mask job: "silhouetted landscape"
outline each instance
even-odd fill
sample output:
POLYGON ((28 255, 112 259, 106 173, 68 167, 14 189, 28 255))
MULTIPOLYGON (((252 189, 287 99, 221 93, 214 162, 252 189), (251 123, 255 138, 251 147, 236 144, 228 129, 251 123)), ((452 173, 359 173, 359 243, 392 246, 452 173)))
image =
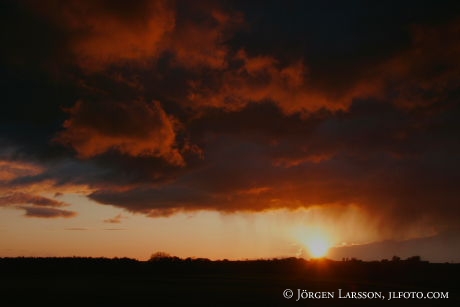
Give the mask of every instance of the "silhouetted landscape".
POLYGON ((403 260, 396 256, 388 260, 366 262, 356 259, 344 259, 338 262, 326 259, 309 260, 294 258, 231 261, 227 260, 213 261, 201 258, 180 258, 157 252, 147 261, 140 261, 128 258, 82 258, 78 257, 60 258, 0 258, 1 294, 6 306, 28 305, 31 299, 38 304, 66 306, 199 306, 281 306, 290 304, 336 306, 376 305, 381 306, 456 306, 460 303, 458 280, 460 264, 444 263, 429 263, 416 256, 403 260), (448 299, 398 299, 386 300, 391 291, 448 292, 448 299), (343 296, 349 292, 382 292, 386 299, 367 299, 337 298, 340 288, 343 296), (312 299, 298 299, 299 289, 311 292, 334 292, 334 298, 312 299), (283 297, 284 289, 292 289, 293 296, 290 300, 283 297))

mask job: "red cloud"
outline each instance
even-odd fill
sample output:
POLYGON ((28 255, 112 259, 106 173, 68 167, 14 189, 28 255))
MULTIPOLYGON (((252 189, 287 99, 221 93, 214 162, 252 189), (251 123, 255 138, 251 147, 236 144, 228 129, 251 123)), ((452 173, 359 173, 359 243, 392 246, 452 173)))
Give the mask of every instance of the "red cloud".
POLYGON ((373 64, 354 67, 355 73, 338 70, 323 74, 317 71, 311 73, 302 59, 288 63, 282 63, 271 55, 249 55, 242 49, 232 59, 236 64, 222 73, 216 74, 214 80, 195 80, 190 82, 189 98, 197 107, 208 106, 230 110, 240 110, 252 102, 273 101, 287 114, 324 109, 334 110, 347 110, 354 100, 367 98, 388 99, 399 106, 410 107, 426 105, 445 100, 449 92, 454 92, 458 86, 460 63, 458 55, 460 51, 460 22, 455 22, 437 27, 417 26, 412 27, 413 42, 411 46, 373 64), (339 86, 330 80, 341 79, 339 86))
POLYGON ((228 66, 228 59, 229 49, 225 42, 228 38, 229 32, 243 23, 242 16, 237 13, 225 12, 216 8, 210 8, 198 5, 192 9, 196 11, 197 15, 205 16, 204 20, 194 21, 196 20, 179 20, 175 30, 167 40, 167 47, 175 56, 176 64, 191 69, 202 67, 221 70, 228 66))
POLYGON ((149 156, 162 158, 174 165, 184 165, 184 160, 176 146, 176 136, 177 124, 174 118, 167 115, 159 102, 147 103, 140 100, 136 100, 127 103, 113 102, 100 102, 90 103, 82 101, 77 102, 69 111, 71 117, 64 124, 65 130, 60 133, 56 139, 58 142, 72 146, 82 158, 88 158, 99 155, 111 150, 132 156, 149 156))
POLYGON ((163 37, 174 28, 175 20, 175 12, 168 1, 138 1, 134 4, 126 5, 119 3, 100 1, 84 1, 72 0, 59 4, 54 1, 42 1, 33 8, 59 25, 68 32, 70 38, 68 44, 79 65, 89 71, 95 71, 103 69, 111 64, 135 60, 145 60, 156 56, 163 49, 162 44, 163 37))
POLYGON ((287 114, 308 111, 316 111, 324 108, 332 110, 346 109, 355 97, 365 97, 376 91, 377 86, 371 82, 365 82, 356 84, 340 95, 317 88, 311 80, 315 76, 310 76, 307 68, 302 60, 295 61, 289 64, 282 65, 276 58, 269 56, 248 56, 244 50, 240 50, 235 56, 234 61, 239 62, 237 67, 226 71, 218 76, 217 87, 204 82, 194 81, 190 83, 191 87, 189 98, 196 106, 211 106, 235 111, 245 107, 248 103, 255 102, 273 101, 287 114))
POLYGON ((198 4, 178 3, 164 0, 148 1, 136 1, 136 3, 115 3, 111 1, 82 1, 72 0, 58 4, 54 1, 44 1, 34 7, 35 11, 56 23, 68 33, 68 40, 67 45, 77 61, 78 65, 87 71, 93 72, 102 70, 114 64, 139 63, 145 64, 165 53, 173 53, 176 64, 189 68, 196 67, 225 68, 228 49, 224 42, 229 32, 242 22, 241 16, 236 13, 225 12, 219 8, 217 3, 198 4), (189 18, 189 14, 181 14, 180 11, 193 11, 194 15, 199 16, 196 20, 189 18))

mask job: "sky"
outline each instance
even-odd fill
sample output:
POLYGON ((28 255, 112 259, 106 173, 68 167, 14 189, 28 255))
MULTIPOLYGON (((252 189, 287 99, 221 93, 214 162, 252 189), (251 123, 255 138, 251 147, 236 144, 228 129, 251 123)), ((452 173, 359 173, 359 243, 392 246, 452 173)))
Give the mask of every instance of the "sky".
POLYGON ((200 257, 214 259, 246 259, 326 256, 334 260, 348 257, 369 260, 420 255, 423 259, 436 262, 460 262, 460 55, 460 3, 455 1, 166 1, 54 1, 6 1, 1 2, 0 99, 0 256, 59 256, 130 257, 143 260, 159 250, 180 257, 200 257))

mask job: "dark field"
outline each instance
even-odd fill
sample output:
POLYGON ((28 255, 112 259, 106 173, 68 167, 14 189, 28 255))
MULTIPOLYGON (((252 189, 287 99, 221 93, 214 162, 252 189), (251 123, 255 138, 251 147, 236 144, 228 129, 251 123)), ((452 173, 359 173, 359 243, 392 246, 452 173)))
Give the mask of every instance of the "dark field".
POLYGON ((3 306, 190 306, 402 306, 460 306, 459 278, 460 264, 436 264, 419 261, 391 261, 377 262, 316 260, 310 261, 294 258, 271 260, 239 261, 210 261, 206 259, 182 259, 172 257, 143 262, 125 258, 119 259, 93 258, 0 258, 0 292, 3 306), (387 300, 390 292, 409 291, 422 292, 424 296, 429 292, 448 292, 448 298, 430 299, 404 298, 387 300), (376 291, 382 293, 384 299, 368 299, 338 298, 340 288, 344 297, 352 292, 376 291), (333 292, 334 298, 317 299, 313 298, 298 299, 298 289, 313 292, 333 292), (293 296, 290 300, 282 297, 285 289, 293 289, 293 296))

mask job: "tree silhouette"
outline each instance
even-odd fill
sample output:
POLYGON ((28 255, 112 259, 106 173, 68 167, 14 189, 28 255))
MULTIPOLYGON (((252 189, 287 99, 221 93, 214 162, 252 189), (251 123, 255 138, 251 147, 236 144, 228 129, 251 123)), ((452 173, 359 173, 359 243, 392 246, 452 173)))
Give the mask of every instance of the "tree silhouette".
POLYGON ((159 251, 154 253, 150 256, 149 261, 155 261, 167 259, 173 258, 170 254, 162 251, 159 251))
POLYGON ((421 262, 421 257, 417 255, 418 256, 412 256, 407 258, 406 261, 411 262, 421 262))

